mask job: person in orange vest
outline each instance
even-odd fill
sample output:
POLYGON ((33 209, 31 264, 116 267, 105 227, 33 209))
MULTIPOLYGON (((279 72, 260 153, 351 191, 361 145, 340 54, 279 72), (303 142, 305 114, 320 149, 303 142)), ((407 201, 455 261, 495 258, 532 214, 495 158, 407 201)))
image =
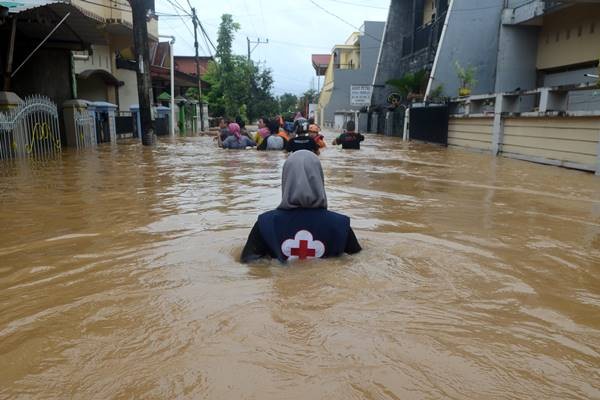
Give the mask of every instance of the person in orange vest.
POLYGON ((324 136, 320 134, 320 130, 319 126, 315 124, 311 124, 308 129, 309 135, 316 142, 319 147, 319 149, 322 149, 326 147, 326 143, 324 139, 324 136))

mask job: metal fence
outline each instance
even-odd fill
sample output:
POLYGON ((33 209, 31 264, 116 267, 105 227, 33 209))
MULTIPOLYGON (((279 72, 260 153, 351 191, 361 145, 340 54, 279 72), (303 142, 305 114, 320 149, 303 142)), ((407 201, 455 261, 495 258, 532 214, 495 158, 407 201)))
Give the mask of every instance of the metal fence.
POLYGON ((28 157, 35 158, 45 158, 61 152, 61 142, 57 107, 49 98, 35 95, 27 98, 15 107, 5 112, 0 112, 0 159, 28 157))
POLYGON ((86 111, 76 110, 74 113, 75 130, 76 138, 76 145, 77 149, 96 147, 97 143, 95 120, 93 115, 86 111))

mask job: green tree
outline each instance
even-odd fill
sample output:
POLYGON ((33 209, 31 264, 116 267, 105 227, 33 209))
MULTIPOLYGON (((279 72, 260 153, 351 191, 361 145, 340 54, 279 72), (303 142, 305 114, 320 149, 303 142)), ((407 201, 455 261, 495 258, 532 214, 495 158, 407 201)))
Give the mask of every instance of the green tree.
POLYGON ((279 107, 277 101, 271 93, 273 83, 272 72, 268 69, 260 69, 244 57, 232 54, 232 45, 236 32, 240 29, 240 25, 234 21, 231 15, 223 14, 218 33, 218 43, 216 56, 214 61, 209 63, 204 79, 211 87, 205 94, 205 99, 208 103, 210 112, 214 116, 225 116, 231 118, 239 116, 252 121, 263 115, 272 115, 278 112, 279 107))
POLYGON ((248 106, 248 117, 252 122, 263 116, 272 116, 280 113, 280 108, 276 98, 271 93, 273 86, 273 79, 271 69, 262 69, 262 70, 252 63, 250 66, 250 86, 248 106))
POLYGON ((278 98, 280 112, 284 114, 291 113, 295 111, 299 100, 297 96, 293 94, 289 93, 285 93, 278 98))
POLYGON ((308 90, 304 92, 302 96, 298 99, 297 107, 299 111, 305 112, 308 108, 308 104, 313 104, 318 102, 318 94, 316 90, 314 89, 308 89, 308 90))

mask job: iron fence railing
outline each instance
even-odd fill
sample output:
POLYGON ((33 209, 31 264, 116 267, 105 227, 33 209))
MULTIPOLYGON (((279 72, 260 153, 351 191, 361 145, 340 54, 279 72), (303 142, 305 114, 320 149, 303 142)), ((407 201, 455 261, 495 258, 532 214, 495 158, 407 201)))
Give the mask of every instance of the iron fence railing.
POLYGON ((86 111, 76 110, 74 113, 75 130, 76 138, 76 145, 77 149, 96 147, 97 143, 95 117, 86 111))
POLYGON ((0 159, 29 157, 34 158, 45 158, 61 152, 61 142, 57 107, 48 97, 34 95, 27 98, 15 107, 5 112, 0 112, 0 159))

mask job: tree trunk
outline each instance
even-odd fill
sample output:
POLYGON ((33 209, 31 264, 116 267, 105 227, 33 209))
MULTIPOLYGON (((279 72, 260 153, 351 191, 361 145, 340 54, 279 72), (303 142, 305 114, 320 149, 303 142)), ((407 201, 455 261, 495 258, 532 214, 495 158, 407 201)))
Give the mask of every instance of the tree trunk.
POLYGON ((139 108, 141 123, 143 145, 152 145, 154 142, 154 132, 151 115, 151 89, 150 64, 147 24, 147 12, 146 1, 142 0, 130 0, 132 12, 134 43, 135 52, 137 63, 137 81, 139 108))

